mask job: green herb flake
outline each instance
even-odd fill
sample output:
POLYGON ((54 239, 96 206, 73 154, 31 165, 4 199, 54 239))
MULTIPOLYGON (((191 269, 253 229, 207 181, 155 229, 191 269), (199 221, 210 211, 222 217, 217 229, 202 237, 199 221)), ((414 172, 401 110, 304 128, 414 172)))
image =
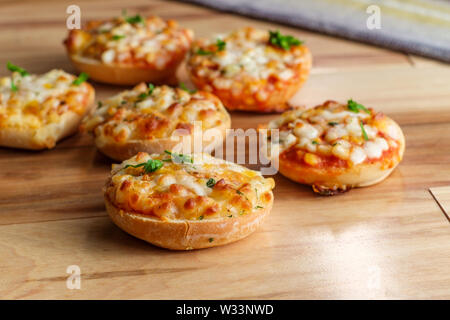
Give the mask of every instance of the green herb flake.
POLYGON ((206 182, 207 187, 212 188, 214 187, 216 183, 215 179, 211 178, 206 182))
POLYGON ((216 52, 220 52, 225 50, 226 48, 226 42, 220 39, 217 39, 215 44, 216 48, 217 48, 215 52, 214 51, 206 50, 202 48, 199 48, 196 52, 196 54, 201 55, 210 55, 215 53, 216 52))
POLYGON ((232 215, 228 215, 229 218, 232 218, 234 216, 232 215))
POLYGON ((203 55, 201 56, 213 54, 213 52, 208 50, 204 50, 203 48, 199 48, 196 52, 197 55, 203 55))
POLYGON ((364 128, 363 123, 361 120, 360 125, 364 139, 364 140, 368 141, 369 139, 367 134, 364 128))
POLYGON ((220 39, 217 39, 216 43, 217 49, 218 52, 223 51, 226 49, 226 42, 220 39))
POLYGON ((98 101, 98 103, 97 108, 101 108, 103 104, 101 101, 98 101))
POLYGON ((139 102, 152 95, 153 91, 154 91, 155 87, 152 83, 149 83, 148 86, 148 91, 144 93, 139 94, 138 97, 138 102, 139 102))
POLYGON ((13 79, 11 79, 11 91, 16 92, 18 91, 18 88, 14 83, 13 79))
POLYGON ((300 45, 304 42, 292 36, 288 35, 283 35, 277 30, 275 31, 269 31, 269 43, 275 46, 277 46, 285 50, 289 50, 292 46, 300 45))
POLYGON ((191 90, 188 88, 187 87, 183 82, 180 82, 179 85, 179 87, 183 90, 187 91, 188 93, 193 94, 197 92, 197 90, 191 90))
POLYGON ((125 169, 129 167, 137 168, 139 167, 143 167, 145 172, 148 173, 154 172, 159 169, 163 166, 163 162, 160 160, 155 160, 151 159, 146 162, 135 165, 127 165, 123 168, 125 169))
POLYGON ((240 190, 236 190, 236 193, 240 195, 240 196, 244 196, 246 200, 249 200, 247 196, 242 192, 240 190))
POLYGON ((125 38, 125 35, 113 35, 112 38, 112 40, 116 40, 115 41, 125 38))
POLYGON ((203 220, 204 216, 202 215, 200 216, 199 217, 198 219, 200 220, 203 220))
POLYGON ((148 86, 149 90, 148 91, 148 95, 151 95, 153 92, 155 88, 155 86, 151 83, 149 83, 148 86))
POLYGON ((190 156, 179 153, 172 152, 167 150, 164 151, 164 152, 172 157, 175 163, 183 163, 181 164, 188 163, 193 163, 193 159, 190 156))
POLYGON ((8 61, 7 64, 7 69, 12 72, 17 72, 23 77, 29 75, 29 73, 24 69, 16 65, 15 65, 8 61))
POLYGON ((318 145, 319 143, 317 141, 313 140, 311 143, 314 145, 318 145))
POLYGON ((83 72, 81 72, 77 78, 72 82, 72 84, 78 86, 84 82, 89 78, 89 75, 87 73, 83 72))
POLYGON ((214 238, 209 238, 208 240, 210 243, 214 241, 214 238))
POLYGON ((139 24, 137 23, 145 24, 145 20, 138 14, 134 15, 136 16, 129 16, 131 17, 126 16, 124 17, 126 22, 130 23, 131 24, 139 24))
POLYGON ((359 113, 360 109, 361 110, 369 114, 371 114, 371 111, 361 104, 360 104, 356 102, 351 99, 349 101, 348 99, 347 107, 349 110, 355 113, 359 113))
POLYGON ((328 122, 328 125, 333 126, 335 126, 339 124, 336 122, 328 122))
POLYGON ((258 205, 254 208, 257 209, 263 209, 264 207, 258 205))

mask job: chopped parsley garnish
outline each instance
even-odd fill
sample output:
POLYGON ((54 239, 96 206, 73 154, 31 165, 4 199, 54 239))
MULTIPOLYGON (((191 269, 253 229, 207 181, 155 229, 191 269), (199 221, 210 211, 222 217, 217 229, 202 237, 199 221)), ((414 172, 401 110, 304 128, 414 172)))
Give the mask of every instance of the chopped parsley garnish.
POLYGON ((369 114, 371 114, 371 111, 369 110, 364 106, 363 105, 356 102, 351 99, 349 100, 348 101, 347 108, 351 111, 357 113, 359 113, 359 110, 363 110, 365 112, 369 114))
POLYGON ((265 207, 263 207, 258 205, 254 208, 257 209, 261 209, 265 207))
POLYGON ((164 152, 172 157, 175 163, 183 163, 181 164, 188 163, 193 163, 193 159, 190 156, 179 153, 171 152, 167 150, 164 151, 164 152))
POLYGON ((202 215, 200 216, 199 217, 198 219, 200 220, 203 220, 204 216, 202 215))
POLYGON ((123 168, 125 169, 129 167, 137 168, 139 167, 143 167, 145 172, 148 173, 154 172, 159 169, 163 166, 163 162, 161 160, 155 159, 157 160, 151 159, 146 162, 135 165, 127 165, 123 168))
POLYGON ((282 35, 278 30, 276 31, 269 31, 269 43, 275 46, 277 46, 285 50, 289 50, 292 46, 300 45, 304 42, 292 36, 288 35, 282 35))
POLYGON ((220 39, 217 39, 215 44, 217 48, 218 49, 214 52, 215 51, 211 51, 200 48, 197 50, 196 54, 201 55, 206 55, 215 54, 213 53, 222 51, 226 49, 226 42, 220 39))
POLYGON ((244 196, 246 200, 249 200, 247 196, 242 192, 240 190, 236 190, 236 193, 240 195, 240 196, 244 196))
POLYGON ((153 92, 155 88, 155 86, 151 83, 149 83, 148 86, 149 90, 148 93, 150 96, 153 92))
POLYGON ((216 43, 217 49, 218 52, 222 51, 226 49, 226 42, 220 39, 217 39, 216 43))
POLYGON ((328 125, 333 126, 338 125, 338 123, 336 122, 328 122, 328 125))
POLYGON ((83 72, 81 72, 77 78, 72 82, 72 84, 77 86, 81 84, 86 81, 89 77, 89 75, 87 73, 83 72))
POLYGON ((212 51, 204 50, 203 48, 199 48, 196 53, 196 54, 201 55, 209 55, 213 53, 212 51))
POLYGON ((138 14, 137 14, 134 16, 127 17, 125 13, 125 18, 124 16, 125 21, 131 24, 136 24, 138 23, 145 24, 145 20, 138 14))
POLYGON ((207 187, 212 188, 214 187, 216 183, 215 179, 211 178, 206 182, 207 187))
POLYGON ((234 217, 232 215, 228 215, 229 218, 234 217))
POLYGON ((98 101, 98 105, 97 108, 101 108, 103 104, 102 103, 101 101, 98 101))
POLYGON ((125 35, 113 35, 112 38, 112 40, 116 40, 115 41, 125 38, 125 35))
POLYGON ((151 96, 155 88, 155 86, 151 83, 149 83, 148 86, 148 91, 144 93, 139 94, 138 97, 139 101, 141 101, 150 96, 151 96))
POLYGON ((196 93, 197 90, 191 90, 188 88, 187 87, 183 82, 180 82, 179 85, 179 87, 183 90, 187 91, 188 93, 192 94, 196 93))
MULTIPOLYGON (((29 73, 24 69, 20 67, 15 65, 8 61, 7 64, 7 69, 12 72, 17 72, 23 77, 29 75, 29 73)), ((11 77, 11 91, 13 92, 17 92, 18 90, 18 88, 13 79, 11 77)))
POLYGON ((364 128, 363 123, 361 120, 360 125, 364 139, 364 140, 368 141, 369 139, 367 134, 364 128))
POLYGON ((209 238, 209 242, 213 242, 214 240, 214 238, 209 238))
POLYGON ((8 61, 7 63, 7 67, 9 71, 13 72, 17 72, 23 77, 29 75, 29 73, 24 69, 20 67, 15 65, 8 61))
POLYGON ((318 145, 319 143, 317 141, 313 140, 311 143, 314 145, 318 145))
POLYGON ((18 88, 14 83, 13 79, 11 79, 11 91, 15 92, 18 91, 18 88))

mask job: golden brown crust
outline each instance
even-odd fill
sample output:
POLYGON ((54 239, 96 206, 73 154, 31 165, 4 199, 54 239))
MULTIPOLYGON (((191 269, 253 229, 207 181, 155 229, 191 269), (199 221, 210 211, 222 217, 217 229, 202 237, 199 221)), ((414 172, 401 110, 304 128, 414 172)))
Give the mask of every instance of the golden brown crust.
POLYGON ((77 132, 79 124, 85 114, 89 112, 92 108, 95 97, 95 92, 92 86, 86 83, 88 87, 88 97, 86 105, 78 109, 81 110, 86 110, 81 114, 69 111, 62 115, 58 122, 45 125, 38 129, 21 127, 20 128, 10 127, 5 127, 0 129, 0 146, 33 150, 52 149, 58 141, 77 132))
POLYGON ((383 168, 381 163, 367 164, 362 164, 349 168, 335 168, 330 170, 329 168, 314 168, 299 164, 288 160, 280 159, 279 164, 279 170, 281 174, 296 182, 303 184, 312 185, 329 189, 341 189, 346 190, 352 188, 369 186, 380 182, 386 178, 394 169, 398 165, 398 161, 392 168, 383 168))
POLYGON ((245 238, 256 230, 261 225, 265 218, 271 211, 273 200, 263 209, 255 210, 251 213, 239 217, 197 221, 190 220, 180 221, 164 221, 151 217, 124 211, 115 207, 105 195, 105 203, 107 212, 115 224, 120 228, 130 234, 138 238, 160 247, 173 250, 188 250, 205 248, 223 245, 245 238))
MULTIPOLYGON (((182 137, 178 140, 167 138, 151 140, 133 140, 122 143, 115 143, 110 141, 106 142, 103 137, 96 136, 95 139, 95 143, 97 147, 102 153, 111 158, 118 161, 126 160, 140 152, 146 152, 150 154, 156 153, 160 154, 167 150, 175 150, 176 146, 178 146, 180 150, 189 150, 193 151, 194 144, 190 142, 192 139, 182 139, 182 137)), ((215 128, 222 133, 222 137, 226 137, 226 131, 231 127, 231 120, 228 118, 226 122, 215 128)), ((202 139, 203 146, 208 146, 213 149, 213 148, 222 143, 222 141, 217 141, 217 144, 213 146, 209 146, 210 141, 204 134, 202 139)), ((190 137, 194 137, 192 133, 190 137)))
POLYGON ((81 57, 76 55, 69 55, 70 59, 77 70, 88 73, 91 79, 99 82, 117 85, 134 85, 143 82, 150 82, 156 84, 169 84, 173 85, 177 83, 177 80, 175 74, 178 67, 185 55, 176 58, 170 67, 160 70, 150 67, 145 68, 137 66, 125 65, 109 65, 103 64, 98 61, 81 57))

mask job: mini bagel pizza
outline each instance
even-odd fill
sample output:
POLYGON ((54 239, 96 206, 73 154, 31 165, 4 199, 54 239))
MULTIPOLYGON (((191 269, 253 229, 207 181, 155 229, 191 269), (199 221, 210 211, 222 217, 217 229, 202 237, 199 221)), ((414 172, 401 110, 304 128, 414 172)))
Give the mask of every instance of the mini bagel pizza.
POLYGON ((346 105, 333 101, 328 101, 323 104, 307 110, 298 109, 283 113, 280 118, 269 123, 269 129, 279 129, 279 141, 269 138, 272 156, 279 156, 279 171, 288 178, 300 183, 312 185, 315 192, 325 195, 330 195, 347 190, 354 187, 362 187, 372 185, 381 181, 389 175, 402 159, 405 147, 405 140, 402 131, 396 122, 382 113, 366 107, 350 99, 346 105))
POLYGON ((192 42, 193 32, 188 29, 180 28, 174 20, 165 21, 158 17, 153 17, 144 18, 139 15, 131 16, 124 15, 107 21, 91 21, 82 29, 75 29, 70 31, 65 43, 70 58, 76 68, 87 73, 96 81, 112 84, 125 85, 135 85, 141 82, 166 83, 175 83, 175 75, 177 68, 184 58, 192 42))
POLYGON ((151 153, 161 153, 166 149, 171 150, 179 146, 180 150, 194 151, 194 130, 200 130, 203 146, 211 146, 215 141, 218 145, 223 140, 217 139, 209 143, 213 138, 203 133, 212 128, 217 136, 225 137, 226 129, 230 128, 231 123, 229 115, 218 98, 210 93, 202 91, 190 92, 184 89, 165 86, 156 87, 142 83, 131 90, 125 91, 104 101, 99 102, 99 106, 93 114, 83 120, 80 130, 93 132, 96 145, 102 153, 116 160, 122 161, 131 157, 140 151, 151 153), (193 139, 185 139, 189 136, 193 139))
POLYGON ((188 71, 193 82, 200 89, 212 92, 219 97, 227 109, 260 112, 281 112, 289 108, 287 102, 302 85, 308 77, 312 62, 312 58, 309 49, 299 40, 291 36, 281 35, 279 31, 263 31, 248 27, 214 39, 196 41, 191 49, 188 61, 188 71))
POLYGON ((114 223, 129 234, 160 247, 176 250, 189 250, 223 245, 243 238, 255 231, 272 209, 274 181, 270 178, 266 179, 259 173, 236 164, 215 158, 207 154, 184 155, 166 151, 163 155, 140 153, 118 165, 113 165, 113 169, 104 189, 106 209, 114 223))
POLYGON ((7 68, 13 72, 11 76, 0 78, 0 146, 37 150, 53 148, 57 141, 76 132, 83 115, 93 106, 94 96, 94 89, 86 82, 87 74, 81 74, 78 78, 61 70, 53 70, 41 75, 32 75, 23 69, 8 62, 7 68))

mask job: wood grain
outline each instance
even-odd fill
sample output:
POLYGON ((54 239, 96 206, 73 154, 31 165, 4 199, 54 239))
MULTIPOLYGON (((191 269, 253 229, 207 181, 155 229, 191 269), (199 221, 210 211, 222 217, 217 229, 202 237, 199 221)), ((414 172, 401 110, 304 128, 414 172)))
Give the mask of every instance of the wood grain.
POLYGON ((429 189, 434 198, 439 205, 443 212, 446 216, 450 223, 450 186, 445 186, 443 187, 437 187, 431 188, 429 189))
MULTIPOLYGON (((439 191, 450 183, 450 67, 444 64, 379 48, 172 1, 139 1, 131 3, 128 11, 174 18, 201 37, 247 25, 282 30, 296 35, 305 40, 314 54, 314 68, 307 85, 291 100, 292 104, 312 106, 327 99, 345 100, 351 97, 386 113, 402 125, 406 136, 407 146, 404 161, 384 183, 368 188, 360 189, 332 198, 316 197, 308 187, 295 184, 279 175, 275 176, 276 183, 274 208, 263 228, 247 239, 227 246, 191 252, 170 252, 149 245, 126 234, 114 226, 106 215, 100 190, 112 163, 96 151, 89 135, 80 135, 64 140, 52 151, 36 152, 0 149, 0 298, 28 299, 47 298, 91 299, 128 298, 176 299, 191 298, 226 299, 230 298, 275 299, 418 298, 450 299, 450 225, 428 190, 439 191), (81 269, 81 290, 66 289, 66 267, 77 264, 81 269)), ((73 72, 61 43, 65 35, 65 10, 70 1, 0 2, 0 66, 10 60, 34 72, 42 72, 55 67, 73 72)), ((78 1, 82 11, 82 19, 104 18, 121 13, 123 1, 78 1)), ((232 113, 234 128, 250 128, 273 119, 276 115, 251 115, 244 113, 232 113)), ((118 92, 123 88, 94 84, 99 99, 118 92)), ((184 70, 180 69, 180 80, 187 82, 184 70)))

